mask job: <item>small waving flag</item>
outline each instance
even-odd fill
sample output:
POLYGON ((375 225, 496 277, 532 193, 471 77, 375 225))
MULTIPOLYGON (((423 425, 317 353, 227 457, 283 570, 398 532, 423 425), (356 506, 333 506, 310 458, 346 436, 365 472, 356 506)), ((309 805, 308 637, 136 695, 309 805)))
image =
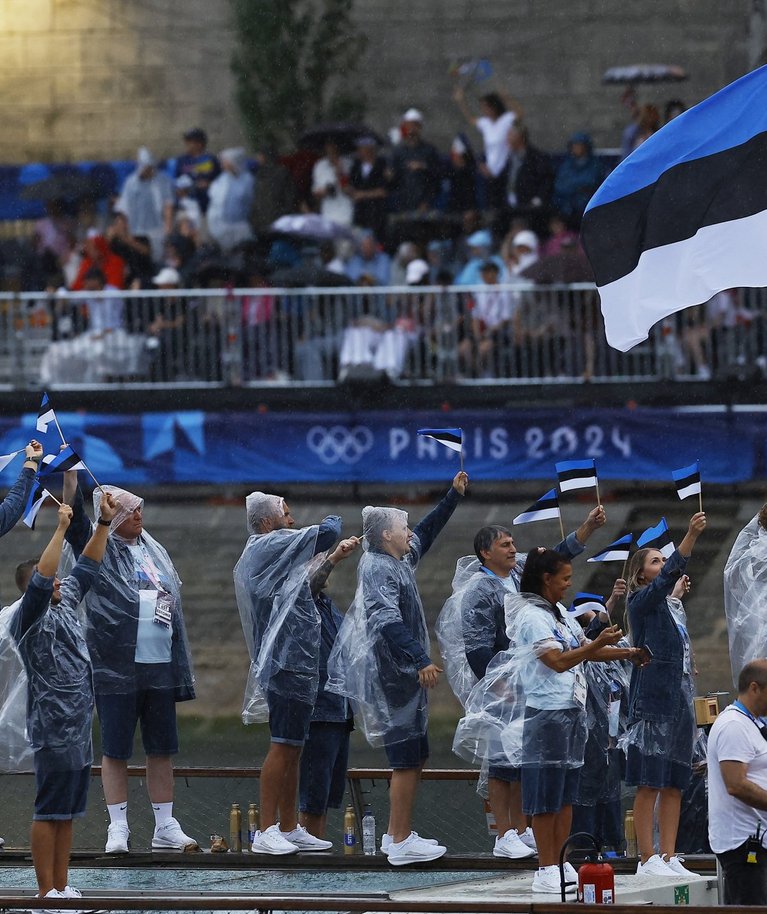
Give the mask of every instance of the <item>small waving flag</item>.
POLYGON ((50 403, 47 393, 44 391, 36 425, 36 430, 44 434, 48 429, 48 425, 52 422, 56 422, 55 412, 50 403))
POLYGON ((14 452, 10 454, 0 456, 0 472, 6 468, 15 458, 18 454, 22 453, 23 449, 14 452))
POLYGON ((87 469, 84 463, 71 446, 67 446, 56 455, 47 455, 43 458, 42 465, 38 473, 38 478, 43 478, 52 474, 72 470, 76 470, 87 469))
POLYGON ((630 548, 633 538, 633 534, 627 534, 609 545, 604 549, 587 560, 589 562, 618 561, 626 561, 630 553, 630 548))
POLYGON ((434 428, 417 429, 417 435, 431 438, 438 441, 451 450, 461 453, 463 440, 462 429, 458 428, 444 428, 442 429, 434 428))
POLYGON ((552 489, 546 493, 525 511, 515 517, 512 522, 514 524, 521 524, 556 518, 560 516, 560 511, 556 489, 552 489))
POLYGON ((601 612, 606 612, 605 600, 602 596, 585 592, 578 592, 567 611, 574 617, 577 617, 591 611, 596 613, 601 612))
POLYGON ((701 494, 701 480, 699 466, 698 460, 694 464, 671 472, 675 484, 679 499, 682 500, 692 495, 701 494))
POLYGON ((35 522, 38 514, 46 498, 53 497, 49 491, 42 487, 39 483, 35 483, 31 491, 24 509, 23 518, 23 523, 31 529, 35 529, 35 522))
POLYGON ((555 466, 559 481, 559 487, 562 492, 585 488, 595 487, 597 483, 597 476, 595 464, 595 459, 589 460, 577 460, 558 462, 555 466))
POLYGON ((672 541, 665 517, 662 517, 658 524, 649 528, 642 533, 637 540, 637 548, 651 548, 656 549, 667 558, 674 552, 675 547, 672 541))

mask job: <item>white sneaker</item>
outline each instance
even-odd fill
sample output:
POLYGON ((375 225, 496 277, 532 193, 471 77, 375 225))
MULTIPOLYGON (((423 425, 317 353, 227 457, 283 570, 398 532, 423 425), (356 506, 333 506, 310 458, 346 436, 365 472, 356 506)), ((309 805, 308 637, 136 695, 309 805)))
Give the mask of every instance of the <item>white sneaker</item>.
MULTIPOLYGON (((393 843, 391 834, 383 833, 381 840, 381 852, 384 856, 388 856, 389 847, 393 843)), ((438 846, 439 844, 438 840, 431 838, 422 838, 416 831, 411 831, 411 836, 419 837, 419 839, 427 844, 438 846)))
POLYGON ((528 847, 537 853, 537 845, 532 828, 528 826, 523 833, 518 834, 519 839, 528 847))
MULTIPOLYGON (((63 893, 54 888, 45 894, 44 898, 56 899, 56 898, 60 899, 65 897, 63 893)), ((64 914, 64 912, 59 909, 38 909, 41 914, 64 914)), ((35 897, 40 897, 38 893, 35 897)))
POLYGON ((106 854, 128 853, 129 848, 129 843, 130 831, 127 823, 115 823, 109 825, 105 850, 106 854))
POLYGON ((288 842, 298 847, 299 851, 323 851, 330 850, 333 846, 331 841, 321 839, 311 834, 302 825, 298 825, 295 829, 290 832, 284 832, 280 831, 281 836, 288 842))
POLYGON ((566 861, 563 866, 565 879, 566 883, 570 884, 571 883, 578 884, 578 872, 572 864, 568 861, 566 861))
POLYGON ((505 857, 513 859, 521 859, 533 856, 535 855, 535 851, 522 842, 519 837, 516 829, 510 829, 501 837, 496 837, 492 853, 495 857, 505 857))
POLYGON ((398 843, 392 842, 388 849, 388 862, 395 866, 407 865, 412 863, 433 861, 446 853, 446 847, 438 844, 432 844, 412 832, 404 841, 398 843))
POLYGON ((196 850, 200 847, 195 840, 184 833, 180 825, 176 819, 172 817, 164 823, 155 827, 152 843, 152 849, 159 849, 196 850))
MULTIPOLYGON (((72 886, 66 885, 64 889, 60 893, 63 898, 77 898, 79 899, 83 897, 81 892, 72 886)), ((84 909, 82 910, 78 910, 68 913, 71 914, 103 914, 99 909, 84 909)))
POLYGON ((683 864, 685 858, 677 855, 668 858, 664 855, 663 859, 669 869, 673 871, 674 874, 687 878, 704 878, 706 877, 687 869, 683 864))
MULTIPOLYGON (((532 890, 533 894, 561 894, 561 883, 559 867, 555 865, 548 866, 539 868, 534 875, 532 883, 532 890)), ((567 873, 565 873, 565 890, 566 894, 571 894, 577 892, 577 885, 573 883, 567 882, 567 873)))
POLYGON ((672 877, 678 875, 675 871, 669 867, 660 855, 656 854, 649 858, 647 862, 643 864, 640 861, 637 865, 637 875, 644 875, 672 877))
POLYGON ((251 847, 251 852, 259 854, 285 855, 299 852, 299 847, 295 844, 285 838, 279 830, 278 825, 275 824, 263 831, 256 831, 251 847))
POLYGON ((3 847, 5 843, 4 838, 0 837, 0 848, 2 848, 3 847))

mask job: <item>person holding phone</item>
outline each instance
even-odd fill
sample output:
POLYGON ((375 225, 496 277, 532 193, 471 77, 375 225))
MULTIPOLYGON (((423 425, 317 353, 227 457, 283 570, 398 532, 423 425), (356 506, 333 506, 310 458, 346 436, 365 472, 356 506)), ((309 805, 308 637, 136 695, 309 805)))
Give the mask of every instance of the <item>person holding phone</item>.
POLYGON ((668 559, 656 548, 639 549, 631 558, 628 577, 628 615, 630 636, 633 644, 652 658, 652 662, 633 669, 629 694, 629 726, 627 735, 626 786, 638 787, 633 810, 640 859, 636 875, 692 876, 675 852, 682 793, 691 778, 692 752, 696 728, 694 710, 693 661, 682 598, 690 589, 690 580, 684 571, 697 539, 706 527, 706 515, 699 511, 691 517, 685 537, 668 559), (660 842, 659 854, 654 852, 653 823, 657 800, 660 842))

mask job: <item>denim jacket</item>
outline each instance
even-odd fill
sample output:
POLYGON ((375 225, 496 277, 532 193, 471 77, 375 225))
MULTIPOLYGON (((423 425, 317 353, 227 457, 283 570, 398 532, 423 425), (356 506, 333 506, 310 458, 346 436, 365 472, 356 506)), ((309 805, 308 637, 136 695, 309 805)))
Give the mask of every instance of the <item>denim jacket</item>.
POLYGON ((632 644, 637 647, 647 645, 653 653, 652 661, 644 667, 632 669, 629 697, 629 714, 631 722, 640 719, 657 722, 663 722, 675 719, 683 675, 684 645, 677 624, 668 608, 667 601, 677 580, 685 569, 688 560, 676 550, 667 561, 658 576, 649 584, 629 595, 628 610, 632 644))

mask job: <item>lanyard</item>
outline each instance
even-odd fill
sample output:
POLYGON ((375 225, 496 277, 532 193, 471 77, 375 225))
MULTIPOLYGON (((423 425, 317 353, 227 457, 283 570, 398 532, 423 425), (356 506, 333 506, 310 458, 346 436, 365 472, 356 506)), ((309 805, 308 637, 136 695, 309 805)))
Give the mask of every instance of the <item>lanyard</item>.
POLYGON ((757 719, 739 700, 735 700, 732 705, 735 709, 737 711, 745 716, 754 723, 757 728, 764 739, 767 740, 767 727, 759 723, 757 719))

